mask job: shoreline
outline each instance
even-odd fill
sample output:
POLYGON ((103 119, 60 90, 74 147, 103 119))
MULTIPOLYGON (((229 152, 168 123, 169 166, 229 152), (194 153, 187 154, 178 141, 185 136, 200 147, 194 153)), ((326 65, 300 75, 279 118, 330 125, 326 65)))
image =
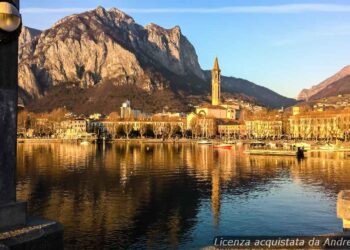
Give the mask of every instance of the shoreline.
MULTIPOLYGON (((60 143, 78 143, 83 141, 87 141, 92 143, 99 142, 99 143, 103 142, 107 143, 126 142, 136 142, 159 143, 195 143, 203 139, 192 139, 188 138, 174 139, 170 139, 162 140, 164 139, 146 138, 135 138, 125 139, 127 138, 105 140, 107 141, 92 139, 73 139, 51 138, 17 138, 17 143, 55 143, 53 142, 60 143)), ((265 143, 306 143, 312 145, 320 145, 335 144, 338 142, 334 141, 328 143, 324 141, 314 141, 292 140, 231 140, 235 143, 232 144, 242 143, 243 144, 249 144, 258 142, 265 143)), ((213 143, 225 143, 225 139, 208 139, 213 143)), ((350 146, 350 142, 340 142, 339 145, 345 145, 350 146)))

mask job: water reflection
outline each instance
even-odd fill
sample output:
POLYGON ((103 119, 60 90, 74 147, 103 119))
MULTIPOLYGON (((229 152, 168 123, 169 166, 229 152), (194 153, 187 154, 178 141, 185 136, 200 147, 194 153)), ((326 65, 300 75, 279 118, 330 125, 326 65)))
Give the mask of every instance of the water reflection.
POLYGON ((299 162, 293 157, 281 157, 245 156, 243 147, 237 147, 231 150, 216 150, 209 146, 173 144, 124 144, 91 145, 85 146, 73 144, 18 144, 18 166, 17 189, 19 199, 28 200, 30 213, 59 221, 65 225, 65 243, 67 249, 126 248, 188 248, 204 246, 211 243, 212 237, 218 234, 268 234, 324 233, 341 228, 334 212, 336 196, 341 189, 350 189, 349 160, 347 154, 314 153, 306 159, 299 162))

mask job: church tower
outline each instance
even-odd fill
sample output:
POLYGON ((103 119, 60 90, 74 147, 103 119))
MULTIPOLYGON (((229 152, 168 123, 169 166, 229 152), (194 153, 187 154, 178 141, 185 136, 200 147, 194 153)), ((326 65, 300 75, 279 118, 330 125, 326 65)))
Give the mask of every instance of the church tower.
POLYGON ((219 67, 218 59, 216 56, 215 60, 214 65, 212 72, 212 105, 220 105, 220 97, 221 89, 220 85, 221 79, 221 71, 219 67))

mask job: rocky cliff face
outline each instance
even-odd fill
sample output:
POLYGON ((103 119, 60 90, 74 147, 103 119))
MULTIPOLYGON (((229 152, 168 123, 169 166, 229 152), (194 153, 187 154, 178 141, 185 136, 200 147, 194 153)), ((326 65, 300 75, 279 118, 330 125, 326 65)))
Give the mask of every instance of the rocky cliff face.
POLYGON ((319 93, 326 89, 327 88, 331 88, 331 85, 345 77, 350 75, 350 65, 348 65, 341 70, 337 73, 319 84, 314 86, 310 89, 305 89, 301 91, 297 98, 299 100, 303 100, 314 99, 314 96, 318 95, 318 98, 322 98, 322 97, 319 93))
MULTIPOLYGON (((29 99, 35 98, 40 96, 39 89, 35 77, 30 69, 29 65, 21 65, 19 68, 19 86, 21 91, 20 94, 22 98, 26 99, 31 98, 29 99)), ((22 32, 19 38, 19 60, 20 62, 25 58, 31 55, 33 51, 35 44, 34 42, 36 37, 40 35, 41 31, 25 27, 23 27, 22 32)))
MULTIPOLYGON (((20 81, 22 86, 27 85, 33 86, 37 85, 39 89, 45 90, 52 86, 68 83, 77 85, 83 88, 90 87, 107 80, 112 80, 117 85, 135 85, 147 91, 168 87, 169 81, 160 75, 154 74, 154 69, 159 69, 167 70, 179 76, 193 75, 199 78, 203 77, 194 48, 181 33, 179 27, 167 30, 155 25, 143 27, 135 23, 133 19, 117 9, 106 10, 100 7, 95 10, 81 14, 67 17, 57 23, 50 29, 45 31, 31 42, 26 42, 32 39, 26 29, 22 39, 24 43, 20 57, 20 81)), ((39 96, 36 91, 30 92, 30 96, 39 96)))
MULTIPOLYGON (((136 23, 132 17, 114 8, 107 11, 102 7, 83 13, 66 17, 58 22, 51 28, 40 33, 29 29, 24 29, 20 39, 19 68, 19 82, 22 95, 28 107, 40 112, 60 106, 64 106, 78 112, 109 112, 117 109, 121 102, 127 98, 141 105, 138 108, 148 111, 156 111, 165 106, 177 107, 183 111, 187 104, 186 96, 207 94, 210 90, 210 81, 200 67, 195 49, 183 34, 178 26, 171 29, 165 29, 155 24, 150 24, 144 27, 136 23), (160 98, 164 101, 152 105, 151 98, 160 98), (125 91, 126 89, 135 91, 125 91)), ((284 101, 290 102, 286 97, 284 101)))

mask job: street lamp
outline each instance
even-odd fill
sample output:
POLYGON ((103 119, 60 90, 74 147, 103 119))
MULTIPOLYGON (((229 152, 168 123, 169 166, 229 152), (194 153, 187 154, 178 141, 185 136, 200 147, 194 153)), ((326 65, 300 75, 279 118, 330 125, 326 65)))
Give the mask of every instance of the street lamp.
POLYGON ((21 15, 18 8, 11 2, 13 1, 0 1, 0 44, 3 44, 11 42, 16 39, 17 39, 21 31, 22 24, 22 20, 21 15))

